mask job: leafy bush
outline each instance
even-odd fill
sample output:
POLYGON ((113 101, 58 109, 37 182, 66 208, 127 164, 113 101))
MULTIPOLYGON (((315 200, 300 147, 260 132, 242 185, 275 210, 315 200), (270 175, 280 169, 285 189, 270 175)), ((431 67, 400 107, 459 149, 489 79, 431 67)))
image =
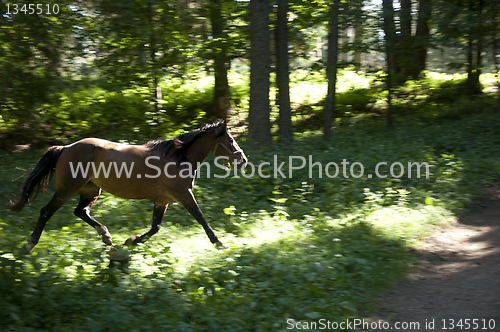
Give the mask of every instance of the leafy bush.
POLYGON ((462 78, 455 80, 449 80, 441 83, 438 88, 433 91, 429 97, 428 102, 442 103, 442 104, 453 103, 465 96, 471 94, 467 91, 466 78, 462 78))
POLYGON ((345 114, 345 112, 354 112, 356 113, 365 112, 368 104, 372 101, 368 89, 359 89, 355 90, 351 90, 344 93, 339 94, 336 99, 336 109, 345 114))
POLYGON ((150 118, 151 108, 142 96, 130 94, 126 95, 116 92, 109 92, 95 87, 79 91, 68 91, 60 96, 60 103, 56 105, 47 105, 41 109, 38 114, 44 129, 42 132, 49 141, 55 137, 59 140, 65 142, 88 136, 94 136, 106 138, 118 138, 126 136, 130 138, 144 138, 150 134, 150 126, 148 122, 150 118))

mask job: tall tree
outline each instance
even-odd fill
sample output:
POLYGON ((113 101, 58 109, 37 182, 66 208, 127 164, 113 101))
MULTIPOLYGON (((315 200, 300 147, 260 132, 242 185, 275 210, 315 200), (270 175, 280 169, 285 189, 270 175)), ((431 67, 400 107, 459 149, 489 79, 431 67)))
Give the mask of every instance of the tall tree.
POLYGON ((480 19, 483 9, 483 0, 477 1, 469 1, 469 15, 471 20, 476 22, 475 26, 470 31, 468 36, 467 59, 468 64, 467 67, 467 85, 468 89, 471 94, 479 94, 482 90, 480 82, 480 77, 482 70, 482 66, 483 38, 480 19))
POLYGON ((224 33, 225 24, 222 13, 222 5, 221 0, 210 0, 210 16, 212 28, 212 35, 214 42, 214 51, 213 55, 214 65, 214 76, 215 81, 214 88, 214 94, 212 110, 215 115, 219 118, 225 118, 228 116, 230 107, 230 93, 228 79, 228 74, 229 60, 227 54, 227 39, 224 33))
POLYGON ((419 0, 418 12, 418 16, 415 35, 416 39, 415 44, 416 68, 417 72, 415 77, 417 77, 422 71, 426 70, 427 62, 427 55, 430 37, 430 32, 429 21, 431 17, 432 11, 432 0, 419 0))
POLYGON ((400 6, 401 6, 399 14, 400 20, 400 32, 398 37, 397 50, 393 50, 399 55, 395 59, 396 73, 401 76, 402 81, 403 80, 415 73, 415 63, 413 46, 412 31, 412 0, 400 0, 400 6))
POLYGON ((414 0, 400 0, 400 10, 396 14, 393 7, 389 12, 387 7, 384 11, 384 26, 386 20, 393 32, 392 37, 392 48, 393 58, 391 72, 393 75, 392 80, 394 84, 402 84, 409 78, 417 79, 422 71, 426 69, 427 49, 429 46, 430 36, 429 21, 432 10, 431 0, 418 0, 418 15, 414 14, 413 8, 414 0), (417 17, 416 24, 413 20, 417 17), (392 14, 392 18, 387 16, 392 14))
POLYGON ((155 14, 153 5, 152 0, 149 0, 147 13, 149 25, 152 27, 149 32, 150 38, 149 43, 150 47, 149 47, 151 62, 151 72, 152 80, 153 84, 152 89, 153 102, 156 115, 159 114, 160 102, 161 96, 161 92, 159 88, 159 76, 158 65, 156 57, 157 52, 158 52, 157 48, 156 37, 156 32, 154 28, 155 24, 154 20, 155 14))
POLYGON ((498 38, 499 38, 496 34, 493 41, 492 49, 493 51, 493 60, 495 68, 497 83, 497 91, 498 89, 497 95, 498 95, 496 111, 500 113, 500 69, 499 62, 497 58, 498 54, 498 42, 499 44, 498 38))
POLYGON ((334 117, 336 94, 337 70, 338 48, 339 27, 338 29, 339 8, 340 0, 332 0, 330 7, 329 24, 328 43, 327 66, 327 71, 328 89, 324 107, 324 139, 328 141, 331 139, 331 128, 334 117))
POLYGON ((500 3, 496 0, 447 0, 439 1, 435 0, 435 5, 439 6, 437 11, 433 15, 440 15, 432 21, 436 24, 442 44, 446 46, 450 45, 461 50, 462 58, 458 61, 452 63, 456 69, 466 65, 467 78, 466 83, 468 94, 478 94, 482 92, 482 87, 480 83, 480 78, 483 68, 483 55, 487 50, 487 46, 491 46, 490 40, 495 37, 498 18, 492 18, 500 3))
POLYGON ((492 11, 492 20, 493 24, 492 28, 493 32, 492 51, 493 60, 495 71, 497 82, 497 102, 496 111, 500 114, 500 64, 498 60, 498 56, 499 56, 498 52, 500 41, 500 5, 492 11))
POLYGON ((270 4, 268 0, 250 0, 250 14, 250 95, 248 125, 250 138, 252 142, 260 146, 270 145, 272 142, 271 135, 269 90, 270 88, 270 73, 271 57, 270 34, 269 24, 270 4))
POLYGON ((394 13, 393 0, 383 0, 382 3, 385 39, 385 48, 387 67, 386 83, 388 92, 388 100, 387 123, 389 127, 393 127, 392 114, 392 81, 395 73, 394 58, 394 50, 396 35, 394 17, 394 13))
POLYGON ((279 128, 280 140, 284 141, 291 142, 293 138, 291 115, 289 79, 289 67, 288 44, 288 29, 287 25, 288 19, 288 0, 278 0, 277 16, 276 23, 276 70, 277 100, 279 107, 279 128))
POLYGON ((362 54, 363 48, 363 33, 364 29, 363 24, 364 20, 363 13, 363 0, 356 0, 354 3, 354 13, 353 18, 354 24, 354 46, 353 44, 354 51, 353 60, 355 67, 356 71, 360 71, 361 69, 362 54))

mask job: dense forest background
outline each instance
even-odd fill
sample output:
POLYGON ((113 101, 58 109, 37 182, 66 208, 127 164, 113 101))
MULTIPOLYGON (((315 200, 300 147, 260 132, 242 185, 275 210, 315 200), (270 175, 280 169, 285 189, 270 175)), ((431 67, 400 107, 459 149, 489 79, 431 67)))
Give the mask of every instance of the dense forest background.
MULTIPOLYGON (((47 147, 93 136, 133 144, 170 138, 218 118, 228 118, 230 131, 253 164, 262 165, 265 176, 197 177, 193 192, 210 225, 229 249, 214 250, 200 226, 179 203, 169 204, 160 233, 134 248, 121 245, 132 234, 144 234, 150 227, 152 202, 125 200, 103 192, 92 211, 92 216, 107 226, 116 245, 104 246, 93 229, 72 213, 78 202, 77 194, 53 215, 36 247, 29 256, 21 249, 48 197, 41 195, 17 214, 0 208, 0 322, 2 331, 284 331, 306 329, 302 323, 326 319, 334 323, 367 316, 377 308, 376 299, 420 263, 414 252, 432 230, 457 220, 457 215, 478 200, 484 187, 500 178, 500 74, 499 70, 500 2, 496 0, 361 0, 265 1, 203 0, 47 1, 39 8, 5 0, 0 3, 0 203, 18 199, 23 181, 47 147), (275 163, 288 162, 293 155, 325 165, 333 162, 350 161, 351 176, 328 177, 322 166, 294 170, 293 176, 276 176, 275 163), (404 166, 411 163, 427 163, 428 177, 404 166), (377 177, 371 175, 381 161, 386 163, 377 177), (354 162, 364 166, 365 174, 358 174, 354 162), (126 257, 114 265, 111 257, 126 257)), ((460 279, 461 271, 449 271, 460 279)), ((55 191, 52 180, 49 196, 55 191)))
POLYGON ((387 99, 397 98, 406 82, 424 80, 429 72, 467 74, 455 82, 468 95, 479 95, 486 87, 480 81, 481 74, 498 72, 497 53, 500 5, 496 1, 412 0, 374 2, 361 0, 353 1, 152 1, 119 2, 111 1, 47 1, 41 14, 29 14, 29 8, 3 3, 0 34, 1 50, 0 129, 3 145, 28 143, 43 146, 49 142, 67 141, 90 135, 143 139, 171 135, 213 118, 234 117, 235 124, 246 125, 253 141, 268 145, 275 134, 286 140, 292 140, 292 124, 296 126, 312 117, 321 124, 328 139, 334 120, 357 113, 377 112, 391 117, 392 105, 375 103, 374 88, 390 91, 387 99), (352 84, 351 93, 338 96, 337 75, 338 70, 350 70, 370 79, 370 84, 363 86, 352 84), (329 86, 322 96, 311 99, 297 97, 293 88, 307 82, 329 86))

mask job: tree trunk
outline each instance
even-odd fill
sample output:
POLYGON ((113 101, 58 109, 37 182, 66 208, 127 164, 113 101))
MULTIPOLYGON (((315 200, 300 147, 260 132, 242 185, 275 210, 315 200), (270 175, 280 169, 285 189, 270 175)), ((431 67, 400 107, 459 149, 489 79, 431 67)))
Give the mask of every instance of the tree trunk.
POLYGON ((411 36, 412 23, 411 12, 411 0, 400 0, 401 7, 400 16, 401 35, 407 37, 411 36))
POLYGON ((416 71, 414 55, 414 47, 412 37, 412 29, 411 0, 400 0, 401 7, 400 14, 400 38, 398 46, 397 44, 398 53, 401 55, 397 57, 397 62, 398 71, 402 75, 401 80, 406 81, 408 77, 413 77, 416 71))
POLYGON ((215 116, 219 118, 225 118, 229 115, 230 103, 230 94, 227 74, 229 65, 228 63, 226 45, 223 35, 224 31, 224 21, 222 15, 222 5, 220 0, 210 0, 210 16, 212 28, 212 33, 216 48, 214 52, 214 76, 215 81, 214 86, 214 96, 212 108, 212 111, 215 116))
POLYGON ((280 140, 286 142, 290 142, 293 140, 293 136, 291 116, 290 96, 289 85, 289 68, 288 45, 288 30, 287 26, 288 16, 288 0, 278 0, 276 31, 276 63, 277 99, 279 107, 279 128, 280 140))
MULTIPOLYGON (((476 76, 477 76, 476 80, 475 85, 477 89, 476 93, 478 94, 482 93, 482 87, 480 81, 480 77, 482 73, 482 63, 483 41, 483 37, 481 33, 479 33, 477 37, 476 48, 476 61, 475 65, 476 69, 476 76)), ((479 0, 478 7, 479 16, 483 15, 482 14, 483 6, 483 0, 479 0)), ((480 25, 479 29, 482 27, 481 22, 480 25)))
POLYGON ((327 96, 325 100, 324 111, 324 140, 329 141, 332 135, 331 132, 332 123, 334 118, 335 108, 337 73, 338 44, 339 30, 338 26, 339 6, 340 0, 333 0, 330 6, 330 13, 329 26, 328 43, 327 66, 327 71, 328 89, 327 96))
POLYGON ((357 71, 361 71, 362 67, 362 45, 363 29, 362 25, 357 23, 354 29, 354 51, 353 60, 356 72, 357 71))
MULTIPOLYGON (((470 31, 470 34, 468 39, 467 62, 468 60, 467 81, 467 86, 469 94, 474 95, 480 94, 482 91, 480 83, 481 65, 482 41, 480 36, 475 37, 474 31, 470 31)), ((469 4, 470 12, 472 16, 471 19, 478 12, 480 16, 482 12, 482 0, 480 0, 478 9, 476 12, 475 10, 473 1, 469 4)))
POLYGON ((500 113, 500 69, 497 57, 498 44, 498 40, 497 33, 498 35, 497 31, 494 35, 493 43, 492 48, 493 59, 494 67, 496 72, 497 86, 497 90, 498 97, 497 102, 496 111, 500 113))
POLYGON ((250 0, 250 91, 249 114, 248 122, 250 141, 260 146, 270 145, 272 142, 271 133, 269 101, 270 75, 271 54, 270 41, 269 18, 269 0, 250 0))
POLYGON ((387 74, 386 81, 388 93, 388 100, 387 123, 389 127, 393 127, 392 112, 392 81, 394 74, 394 43, 396 35, 395 30, 393 2, 393 0, 383 0, 382 4, 383 6, 383 16, 384 22, 385 42, 386 53, 387 69, 387 74))
POLYGON ((154 14, 154 9, 151 1, 148 1, 148 17, 150 28, 150 47, 151 69, 151 73, 153 80, 152 96, 153 100, 155 114, 156 114, 158 118, 157 122, 159 123, 163 120, 160 118, 159 101, 159 80, 157 72, 156 49, 156 43, 153 18, 154 14))
POLYGON ((419 0, 419 8, 416 31, 416 48, 415 52, 416 60, 416 77, 418 77, 422 71, 426 70, 427 56, 427 48, 429 43, 430 33, 429 22, 432 12, 432 0, 419 0))
POLYGON ((383 0, 383 18, 384 24, 385 42, 386 56, 388 64, 388 73, 394 75, 395 73, 394 62, 393 60, 395 48, 396 31, 394 17, 393 0, 383 0))
POLYGON ((340 48, 338 52, 339 53, 338 55, 342 64, 348 62, 348 55, 347 51, 349 42, 348 35, 348 29, 347 28, 339 30, 339 40, 340 48))
POLYGON ((353 60, 356 71, 361 71, 362 54, 363 32, 363 2, 357 1, 355 5, 355 9, 354 32, 354 53, 353 60))
POLYGON ((467 78, 467 85, 468 93, 472 95, 476 95, 481 93, 480 81, 479 80, 481 71, 479 66, 478 61, 480 61, 480 55, 478 58, 478 54, 482 51, 480 51, 479 41, 474 42, 470 36, 468 43, 467 58, 468 63, 467 78), (476 56, 473 55, 476 53, 476 56))

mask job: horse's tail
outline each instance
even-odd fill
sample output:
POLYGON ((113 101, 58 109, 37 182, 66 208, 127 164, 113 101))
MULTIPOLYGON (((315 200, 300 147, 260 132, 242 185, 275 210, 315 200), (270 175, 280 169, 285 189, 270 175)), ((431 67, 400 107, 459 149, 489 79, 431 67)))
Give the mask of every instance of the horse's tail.
POLYGON ((52 171, 55 171, 55 168, 60 155, 64 147, 62 146, 52 146, 43 154, 32 171, 28 175, 23 184, 21 197, 18 202, 10 201, 9 208, 12 211, 21 211, 25 205, 25 204, 30 202, 36 198, 40 189, 44 191, 47 189, 52 171), (33 191, 35 191, 34 196, 31 198, 33 191))

